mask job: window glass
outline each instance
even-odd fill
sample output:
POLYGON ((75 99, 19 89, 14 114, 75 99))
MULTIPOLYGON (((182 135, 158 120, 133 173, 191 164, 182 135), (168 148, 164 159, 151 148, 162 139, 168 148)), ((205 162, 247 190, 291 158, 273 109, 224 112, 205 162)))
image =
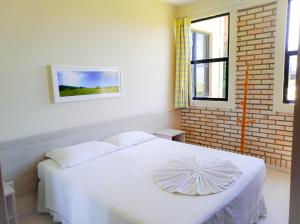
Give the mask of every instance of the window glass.
POLYGON ((289 66, 288 81, 287 98, 288 101, 294 101, 295 99, 296 82, 296 78, 297 60, 297 56, 294 55, 289 57, 289 66))
POLYGON ((199 34, 194 37, 198 40, 193 40, 193 44, 195 44, 195 54, 193 60, 198 60, 212 58, 228 57, 228 15, 223 16, 192 23, 191 27, 194 34, 199 34))
POLYGON ((288 40, 288 51, 293 51, 298 50, 299 35, 300 19, 300 11, 299 13, 300 7, 300 0, 291 0, 289 4, 290 4, 289 21, 288 40))
POLYGON ((193 50, 191 51, 192 53, 192 60, 199 60, 208 58, 208 54, 209 50, 208 47, 209 35, 206 33, 197 31, 193 31, 192 34, 193 42, 192 40, 193 47, 192 45, 193 50))
POLYGON ((195 74, 194 80, 195 82, 195 91, 194 96, 197 97, 220 98, 225 98, 226 96, 226 71, 227 67, 226 62, 214 62, 210 63, 204 63, 192 65, 193 74, 195 74))

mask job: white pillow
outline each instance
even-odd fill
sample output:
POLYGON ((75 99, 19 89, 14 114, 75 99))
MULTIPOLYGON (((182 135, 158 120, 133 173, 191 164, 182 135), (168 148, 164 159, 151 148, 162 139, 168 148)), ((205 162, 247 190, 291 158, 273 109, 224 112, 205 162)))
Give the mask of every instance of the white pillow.
POLYGON ((80 144, 52 150, 48 152, 45 156, 53 160, 58 163, 60 167, 65 168, 75 166, 83 163, 103 156, 114 151, 118 150, 118 147, 108 143, 95 141, 91 141, 89 142, 85 142, 80 144))
POLYGON ((119 147, 120 148, 124 148, 139 144, 144 142, 149 141, 156 138, 155 136, 144 132, 138 131, 130 131, 128 132, 120 133, 120 134, 112 136, 104 140, 106 142, 114 145, 119 147))

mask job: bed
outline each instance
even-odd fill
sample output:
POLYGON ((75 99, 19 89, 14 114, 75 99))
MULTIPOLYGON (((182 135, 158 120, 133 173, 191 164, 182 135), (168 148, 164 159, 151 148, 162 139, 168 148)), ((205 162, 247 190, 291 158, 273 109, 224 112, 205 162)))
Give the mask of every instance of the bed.
POLYGON ((38 210, 42 212, 49 212, 53 217, 54 221, 70 224, 131 224, 135 223, 156 224, 201 224, 249 224, 256 223, 259 217, 266 214, 263 195, 263 188, 265 177, 265 164, 261 159, 219 150, 215 150, 183 143, 171 141, 159 138, 155 139, 117 151, 74 167, 62 169, 53 161, 49 159, 38 164, 39 190, 38 210), (204 158, 217 158, 228 159, 244 173, 230 189, 217 194, 202 196, 192 196, 168 193, 160 189, 153 181, 153 172, 173 158, 179 158, 186 156, 200 156, 204 158))

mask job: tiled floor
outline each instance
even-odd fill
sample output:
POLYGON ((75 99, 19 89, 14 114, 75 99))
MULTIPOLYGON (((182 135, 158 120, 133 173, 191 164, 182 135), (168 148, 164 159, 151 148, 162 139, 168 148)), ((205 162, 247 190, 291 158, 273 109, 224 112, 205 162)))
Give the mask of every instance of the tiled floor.
POLYGON ((268 211, 268 217, 260 221, 259 224, 288 224, 289 203, 290 187, 290 176, 289 174, 276 171, 268 169, 267 172, 267 177, 264 189, 264 194, 268 211))
POLYGON ((51 217, 47 215, 43 214, 31 214, 27 216, 26 216, 21 220, 19 220, 19 224, 53 224, 51 217))
MULTIPOLYGON (((268 212, 268 217, 261 220, 258 224, 288 224, 288 217, 289 195, 289 189, 290 185, 289 184, 290 178, 289 174, 269 169, 267 171, 267 179, 265 184, 264 193, 266 201, 268 212)), ((32 214, 27 216, 22 220, 20 220, 20 224, 49 224, 53 223, 50 217, 46 215, 36 214, 32 214)))

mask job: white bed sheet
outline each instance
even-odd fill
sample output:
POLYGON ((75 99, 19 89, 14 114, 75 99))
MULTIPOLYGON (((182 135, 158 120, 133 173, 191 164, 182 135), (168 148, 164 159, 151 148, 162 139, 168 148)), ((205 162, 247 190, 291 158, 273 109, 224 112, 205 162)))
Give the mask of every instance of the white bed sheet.
POLYGON ((70 168, 62 169, 51 160, 46 160, 38 164, 38 174, 43 188, 40 192, 40 205, 54 212, 58 220, 64 223, 77 224, 130 224, 134 223, 157 224, 192 224, 196 223, 215 224, 244 224, 255 223, 258 217, 265 214, 263 195, 263 187, 265 176, 265 164, 261 159, 187 144, 156 138, 156 139, 125 149, 118 151, 101 158, 70 168), (167 193, 160 189, 153 181, 153 175, 154 171, 164 165, 171 159, 197 155, 206 158, 218 158, 231 160, 243 173, 237 182, 229 189, 221 193, 204 196, 191 196, 167 193))

